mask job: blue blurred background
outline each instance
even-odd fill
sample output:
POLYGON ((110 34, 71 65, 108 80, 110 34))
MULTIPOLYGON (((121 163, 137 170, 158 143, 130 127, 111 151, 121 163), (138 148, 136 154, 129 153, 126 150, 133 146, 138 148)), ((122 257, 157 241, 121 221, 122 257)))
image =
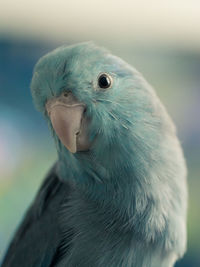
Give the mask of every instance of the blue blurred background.
POLYGON ((200 118, 200 36, 199 32, 200 24, 200 2, 193 0, 169 0, 164 2, 158 0, 142 1, 121 0, 117 1, 95 0, 76 1, 52 0, 36 1, 14 0, 1 0, 0 15, 0 261, 19 221, 32 200, 44 176, 56 158, 56 153, 52 139, 42 116, 35 111, 32 101, 29 88, 34 64, 45 53, 62 44, 70 44, 81 41, 93 40, 98 44, 104 46, 136 67, 155 88, 176 124, 187 162, 188 168, 189 199, 188 222, 188 250, 183 259, 177 263, 175 267, 200 267, 200 210, 199 206, 200 196, 200 118))

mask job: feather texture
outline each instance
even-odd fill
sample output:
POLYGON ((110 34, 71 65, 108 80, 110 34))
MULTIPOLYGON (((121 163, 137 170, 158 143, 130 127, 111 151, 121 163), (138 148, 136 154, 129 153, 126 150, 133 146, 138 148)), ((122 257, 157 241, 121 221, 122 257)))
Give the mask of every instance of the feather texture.
MULTIPOLYGON (((31 86, 34 102, 38 110, 42 112, 47 120, 57 147, 59 157, 56 169, 57 181, 50 186, 43 186, 28 214, 28 221, 35 231, 39 231, 36 225, 43 213, 55 217, 54 228, 47 234, 49 238, 55 235, 55 229, 59 228, 59 242, 56 238, 53 246, 48 242, 27 266, 35 266, 35 258, 39 260, 40 266, 53 266, 86 267, 172 267, 175 261, 184 254, 186 247, 186 215, 187 203, 186 170, 183 153, 176 135, 176 130, 174 125, 152 87, 147 83, 139 72, 122 60, 90 42, 71 46, 64 46, 53 51, 40 59, 35 68, 31 86), (45 109, 46 100, 59 95, 64 91, 71 91, 75 97, 87 105, 86 115, 91 121, 89 128, 90 138, 93 142, 90 151, 72 154, 64 147, 54 132, 45 109), (108 73, 112 76, 113 84, 109 90, 98 90, 97 81, 98 73, 108 73), (33 215, 38 214, 37 220, 33 219, 33 215)), ((12 245, 7 255, 18 254, 19 249, 26 251, 30 241, 31 230, 28 237, 25 232, 26 218, 17 237, 18 249, 12 245), (24 236, 27 237, 26 249, 23 245, 24 236)), ((43 221, 46 226, 45 231, 49 229, 49 222, 43 221)), ((38 244, 41 236, 37 236, 38 244)), ((7 264, 2 266, 15 266, 7 264)))

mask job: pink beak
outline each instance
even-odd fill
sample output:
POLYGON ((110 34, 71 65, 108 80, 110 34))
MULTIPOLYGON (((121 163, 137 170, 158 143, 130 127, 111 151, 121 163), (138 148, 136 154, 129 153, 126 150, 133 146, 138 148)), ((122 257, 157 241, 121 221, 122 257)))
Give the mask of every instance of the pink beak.
POLYGON ((51 99, 47 102, 46 107, 53 127, 58 137, 62 143, 71 153, 75 153, 78 151, 83 151, 88 150, 89 146, 88 138, 87 127, 88 120, 83 116, 85 108, 85 104, 79 102, 70 92, 66 95, 66 93, 57 98, 51 99))

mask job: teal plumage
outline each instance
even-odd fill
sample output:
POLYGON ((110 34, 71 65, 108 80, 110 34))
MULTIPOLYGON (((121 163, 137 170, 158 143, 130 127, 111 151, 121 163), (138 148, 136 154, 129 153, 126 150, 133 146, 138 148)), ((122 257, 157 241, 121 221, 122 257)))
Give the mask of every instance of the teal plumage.
MULTIPOLYGON (((89 42, 59 48, 41 58, 35 67, 31 87, 34 102, 37 109, 44 114, 54 138, 58 153, 58 161, 54 170, 57 177, 57 184, 67 186, 66 195, 63 191, 63 201, 58 206, 58 223, 60 231, 57 243, 56 252, 43 251, 43 260, 50 252, 53 266, 139 267, 168 267, 173 266, 174 262, 184 254, 186 247, 186 215, 187 203, 186 170, 185 163, 181 147, 176 135, 176 130, 174 125, 152 87, 147 83, 139 72, 118 57, 111 55, 108 51, 89 42), (85 115, 90 121, 88 126, 89 138, 92 145, 88 151, 83 151, 72 154, 61 142, 53 127, 45 106, 48 100, 70 91, 80 101, 86 105, 85 115), (100 73, 107 73, 112 79, 112 84, 110 88, 101 90, 98 85, 98 78, 100 73)), ((34 266, 32 259, 27 266, 34 266)), ((45 265, 43 261, 43 266, 50 266, 49 262, 45 265)), ((33 213, 40 207, 35 207, 33 213)), ((18 246, 21 246, 19 237, 18 246)))

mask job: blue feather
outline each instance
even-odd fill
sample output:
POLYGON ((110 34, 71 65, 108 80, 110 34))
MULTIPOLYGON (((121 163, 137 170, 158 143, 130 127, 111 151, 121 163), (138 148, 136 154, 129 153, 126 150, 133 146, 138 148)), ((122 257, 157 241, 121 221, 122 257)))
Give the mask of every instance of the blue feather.
POLYGON ((106 50, 90 42, 59 48, 41 58, 35 68, 31 87, 34 103, 38 110, 43 113, 49 124, 58 152, 57 173, 62 183, 70 185, 73 189, 68 197, 67 202, 63 204, 59 215, 63 242, 60 246, 60 257, 57 266, 110 267, 171 267, 176 260, 183 256, 186 249, 186 216, 187 204, 186 167, 181 147, 176 135, 176 130, 173 123, 152 87, 148 84, 140 73, 121 59, 111 54, 106 50), (58 96, 64 91, 71 91, 76 98, 85 103, 87 107, 86 115, 90 120, 89 133, 93 143, 89 151, 72 154, 65 148, 58 138, 52 127, 45 108, 46 101, 54 96, 58 96), (112 87, 107 90, 99 90, 97 84, 98 73, 108 73, 113 79, 112 87))
POLYGON ((66 261, 66 266, 84 266, 167 266, 168 259, 181 257, 185 251, 186 243, 186 204, 187 200, 185 163, 180 145, 177 139, 175 127, 153 89, 135 69, 117 57, 112 55, 106 50, 98 47, 91 43, 83 43, 73 46, 60 48, 41 59, 35 69, 39 76, 33 77, 32 90, 34 101, 39 110, 44 111, 44 104, 50 93, 50 87, 46 87, 45 83, 51 84, 53 94, 58 95, 63 89, 72 91, 77 98, 87 104, 89 117, 91 118, 90 133, 96 137, 90 152, 71 155, 65 148, 58 150, 60 165, 59 173, 63 180, 72 179, 78 192, 70 202, 70 210, 67 214, 63 213, 63 220, 69 222, 78 232, 73 241, 73 248, 69 257, 66 261), (112 89, 103 92, 96 90, 96 78, 100 72, 108 73, 114 78, 112 89))

